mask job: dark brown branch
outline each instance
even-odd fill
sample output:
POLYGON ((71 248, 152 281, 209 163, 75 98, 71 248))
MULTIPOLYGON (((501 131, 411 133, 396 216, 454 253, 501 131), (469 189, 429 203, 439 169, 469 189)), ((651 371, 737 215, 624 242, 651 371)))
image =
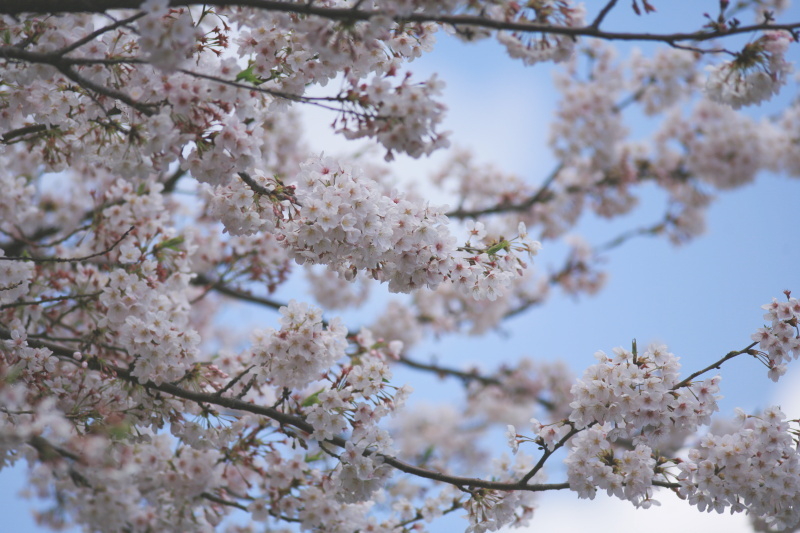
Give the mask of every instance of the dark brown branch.
POLYGON ((192 280, 192 284, 200 286, 208 286, 215 291, 226 296, 261 305, 274 309, 279 309, 287 304, 254 295, 246 291, 232 288, 220 282, 211 280, 203 275, 199 275, 192 280))
POLYGON ((623 244, 627 241, 636 237, 645 236, 657 235, 663 232, 669 219, 665 222, 659 222, 650 226, 637 228, 624 232, 604 244, 597 246, 594 250, 595 254, 606 252, 623 244))
MULTIPOLYGON (((485 386, 496 386, 506 391, 506 386, 501 379, 494 377, 481 375, 475 371, 467 372, 455 369, 432 364, 427 364, 412 360, 407 357, 401 357, 398 362, 415 369, 431 372, 441 376, 448 376, 458 378, 467 383, 475 381, 480 383, 485 386)), ((555 405, 546 399, 537 397, 535 401, 544 407, 549 410, 555 410, 555 405)), ((510 393, 516 393, 516 390, 507 390, 510 393)), ((523 390, 522 393, 527 392, 523 390)))
POLYGON ((80 75, 74 70, 70 59, 62 57, 58 52, 43 53, 30 51, 14 46, 0 46, 0 58, 4 59, 24 61, 32 63, 46 64, 52 66, 68 78, 83 88, 124 103, 148 117, 154 114, 153 105, 135 101, 128 95, 118 90, 100 85, 80 75))
POLYGON ((162 192, 166 193, 170 193, 174 191, 178 181, 187 173, 183 168, 178 167, 174 173, 167 178, 163 183, 164 188, 163 188, 162 192))
POLYGON ((238 175, 242 181, 252 189, 256 193, 260 195, 273 196, 275 193, 257 183, 248 173, 244 172, 239 172, 238 175))
MULTIPOLYGON (((403 533, 410 530, 407 526, 426 518, 418 511, 414 517, 399 523, 395 526, 395 529, 402 528, 403 533)), ((450 507, 441 511, 441 515, 446 515, 453 512, 464 508, 462 503, 459 499, 455 499, 450 507)))
POLYGON ((571 430, 550 449, 546 448, 542 456, 537 463, 519 482, 525 484, 539 472, 543 467, 548 458, 559 449, 571 438, 578 433, 596 424, 593 422, 586 427, 578 429, 573 426, 571 430))
POLYGON ((615 6, 618 0, 610 0, 601 10, 595 19, 590 25, 591 28, 598 29, 605 18, 608 14, 615 6))
POLYGON ((240 373, 233 379, 226 384, 223 388, 216 392, 216 396, 221 396, 229 390, 247 374, 251 370, 256 366, 252 365, 240 373))
POLYGON ((467 210, 459 209, 446 213, 447 217, 460 219, 467 218, 474 218, 485 215, 509 212, 524 212, 531 208, 534 204, 545 201, 548 197, 548 191, 558 174, 563 168, 563 163, 560 163, 548 176, 536 192, 526 200, 518 203, 502 203, 488 208, 472 210, 467 210))
MULTIPOLYGON (((269 95, 274 97, 305 104, 310 104, 327 110, 339 112, 342 109, 320 103, 322 101, 331 101, 340 102, 344 99, 337 97, 311 97, 283 92, 272 89, 267 89, 253 85, 249 85, 198 72, 185 69, 179 69, 179 71, 190 76, 215 82, 225 85, 248 91, 252 91, 269 95)), ((366 116, 366 115, 356 113, 357 115, 366 116)))
POLYGON ((747 353, 749 354, 752 349, 759 343, 757 341, 752 343, 742 350, 736 351, 731 351, 719 360, 703 369, 693 373, 673 387, 673 390, 689 385, 695 378, 711 370, 720 368, 723 363, 740 355, 747 353))
POLYGON ((76 258, 67 258, 49 257, 39 258, 20 256, 5 257, 0 257, 0 260, 17 261, 29 261, 37 263, 52 262, 62 263, 81 262, 108 254, 130 234, 135 228, 133 225, 128 230, 119 237, 111 246, 104 250, 87 256, 76 258))
MULTIPOLYGON (((239 509, 243 511, 249 512, 247 507, 237 502, 224 499, 208 492, 204 492, 200 494, 200 496, 212 502, 239 509)), ((300 522, 300 519, 282 515, 271 509, 267 509, 268 514, 280 520, 288 522, 300 522)))
MULTIPOLYGON (((83 463, 82 458, 71 452, 53 444, 46 439, 38 435, 30 438, 27 443, 37 451, 42 462, 49 462, 60 458, 69 459, 77 463, 83 463)), ((87 487, 91 486, 87 479, 70 465, 68 471, 71 478, 76 485, 87 487)))
MULTIPOLYGON (((314 432, 314 427, 302 417, 285 413, 274 408, 257 405, 234 398, 185 389, 170 383, 156 384, 152 382, 142 383, 126 369, 104 363, 95 358, 86 358, 89 369, 110 373, 127 382, 199 404, 209 404, 233 410, 248 412, 273 419, 282 425, 291 426, 309 435, 314 432)), ((407 463, 389 455, 379 454, 383 462, 400 471, 423 478, 445 483, 460 487, 469 487, 502 490, 522 490, 536 492, 550 490, 560 490, 568 488, 568 483, 554 484, 528 484, 524 482, 502 482, 456 476, 430 470, 407 463)), ((75 351, 50 342, 28 339, 28 345, 38 348, 46 348, 61 358, 72 359, 75 351)), ((346 440, 341 437, 333 437, 326 442, 341 448, 345 448, 346 440)), ((10 332, 4 327, 0 325, 0 338, 11 339, 10 332)))
POLYGON ((82 46, 89 43, 106 32, 111 31, 121 26, 123 26, 144 16, 144 13, 138 13, 132 16, 115 22, 99 29, 70 44, 67 46, 56 51, 55 53, 62 56, 81 47, 82 46))
POLYGON ((79 456, 62 448, 54 445, 44 438, 40 436, 33 436, 26 442, 39 452, 40 459, 45 462, 60 457, 67 458, 80 463, 82 460, 79 456))
POLYGON ((483 376, 475 372, 467 372, 431 364, 427 364, 416 361, 404 356, 399 359, 400 363, 415 369, 428 371, 443 376, 452 376, 463 380, 467 382, 476 381, 484 385, 502 386, 501 380, 491 377, 483 376))
MULTIPOLYGON (((728 27, 722 29, 666 34, 603 31, 592 26, 576 27, 553 26, 539 23, 496 20, 477 15, 459 14, 413 13, 394 17, 397 23, 435 23, 528 33, 541 33, 567 35, 574 37, 592 37, 607 40, 646 41, 666 42, 706 41, 733 35, 772 30, 796 31, 800 27, 800 23, 775 24, 769 23, 728 27)), ((170 6, 177 7, 191 5, 211 5, 219 7, 248 7, 270 11, 314 16, 336 21, 351 23, 369 20, 385 13, 379 10, 366 10, 317 6, 312 2, 302 3, 273 0, 227 0, 203 1, 170 0, 170 6)), ((19 15, 23 13, 99 13, 114 9, 139 9, 140 0, 7 0, 0 5, 0 14, 19 15)))
POLYGON ((653 480, 652 483, 655 486, 672 489, 678 489, 682 486, 680 484, 672 482, 656 480, 653 480))
POLYGON ((74 300, 90 298, 95 298, 101 295, 103 292, 93 292, 95 293, 84 294, 68 295, 57 297, 43 298, 38 300, 28 301, 21 301, 0 305, 0 310, 13 307, 40 305, 46 303, 69 300, 74 300))
POLYGON ((7 132, 0 137, 3 143, 7 144, 14 140, 15 138, 24 136, 30 134, 35 134, 40 133, 49 129, 58 129, 58 125, 54 126, 45 124, 36 124, 28 126, 15 129, 7 132))
POLYGON ((236 508, 244 511, 248 511, 247 507, 237 502, 224 499, 207 492, 202 492, 200 496, 210 501, 223 505, 236 508))

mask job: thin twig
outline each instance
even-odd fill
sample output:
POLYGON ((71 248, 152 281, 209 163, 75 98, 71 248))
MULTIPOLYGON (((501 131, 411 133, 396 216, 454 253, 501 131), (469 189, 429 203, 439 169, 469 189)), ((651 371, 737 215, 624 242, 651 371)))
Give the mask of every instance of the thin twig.
MULTIPOLYGON (((593 426, 597 422, 593 422, 585 427, 579 429, 574 427, 551 448, 553 449, 546 448, 542 456, 533 468, 520 479, 519 483, 525 484, 539 472, 543 468, 545 463, 550 456, 563 446, 571 438, 578 433, 593 426)), ((567 482, 567 489, 569 484, 567 482)))
MULTIPOLYGON (((478 382, 485 386, 496 386, 510 393, 520 393, 525 394, 526 390, 517 391, 515 390, 507 390, 505 385, 501 379, 495 377, 485 376, 472 371, 468 372, 432 364, 427 364, 416 361, 404 356, 397 361, 409 367, 434 373, 441 376, 448 376, 458 378, 468 383, 473 381, 478 382)), ((549 410, 554 410, 556 406, 550 401, 543 398, 537 397, 536 402, 549 410)))
POLYGON ((115 22, 103 27, 60 49, 55 51, 56 54, 63 56, 92 41, 101 35, 107 32, 134 21, 146 15, 143 11, 130 17, 115 22))
POLYGON ((124 233, 108 248, 104 250, 87 256, 76 258, 47 258, 49 257, 39 258, 28 257, 22 256, 0 257, 0 260, 19 261, 28 261, 37 263, 52 262, 62 263, 81 262, 108 254, 136 228, 132 226, 124 233))
MULTIPOLYGON (((201 73, 185 69, 179 69, 179 72, 198 78, 204 79, 248 91, 258 92, 279 98, 301 103, 313 105, 327 110, 341 112, 340 108, 320 103, 322 101, 331 101, 340 102, 344 99, 337 97, 311 97, 293 94, 275 90, 259 87, 255 85, 248 85, 201 73)), ((363 116, 367 115, 356 113, 356 115, 363 116)))
POLYGON ((216 392, 216 396, 221 396, 229 390, 247 374, 251 370, 256 366, 252 365, 246 369, 225 385, 223 388, 216 392))
POLYGON ((757 340, 741 350, 735 351, 731 351, 719 360, 703 369, 693 373, 671 388, 674 390, 689 385, 694 379, 704 373, 714 369, 719 369, 723 363, 745 353, 750 354, 751 349, 755 347, 758 343, 757 340))
POLYGON ((603 8, 592 23, 590 24, 589 28, 599 29, 602 22, 608 14, 614 7, 618 0, 610 0, 603 8))
POLYGON ((192 280, 192 284, 200 286, 208 286, 221 294, 241 300, 266 306, 275 309, 279 309, 287 304, 279 302, 266 298, 253 295, 246 291, 232 288, 220 282, 211 280, 202 275, 199 275, 192 280))
POLYGON ((223 505, 236 508, 245 511, 249 511, 247 507, 237 502, 232 501, 221 498, 207 492, 202 492, 200 496, 210 501, 223 505))
POLYGON ((474 218, 489 214, 494 214, 506 212, 523 212, 528 210, 535 204, 544 201, 550 187, 564 166, 562 162, 549 174, 536 192, 524 201, 517 203, 502 203, 488 208, 472 210, 467 210, 459 209, 446 213, 446 217, 459 219, 468 218, 474 218))
POLYGON ((57 297, 43 298, 38 300, 28 301, 21 301, 0 305, 0 310, 15 307, 39 305, 52 302, 76 299, 94 298, 101 295, 103 293, 99 291, 98 292, 86 294, 69 295, 57 297))

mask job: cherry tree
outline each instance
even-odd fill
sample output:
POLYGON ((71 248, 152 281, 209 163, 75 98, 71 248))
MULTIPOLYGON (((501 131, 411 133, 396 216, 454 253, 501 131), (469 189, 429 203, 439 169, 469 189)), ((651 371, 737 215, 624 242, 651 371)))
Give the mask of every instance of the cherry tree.
POLYGON ((577 377, 559 362, 517 358, 486 372, 426 362, 414 349, 431 336, 486 334, 559 293, 590 296, 604 287, 603 254, 643 235, 685 244, 700 235, 713 197, 750 184, 762 170, 800 176, 800 104, 785 97, 795 83, 791 56, 800 22, 784 16, 789 0, 719 0, 681 33, 607 29, 615 12, 633 10, 643 21, 658 17, 656 0, 583 4, 566 0, 371 0, 223 0, 201 3, 160 0, 6 0, 0 7, 0 466, 29 465, 29 483, 53 505, 39 520, 54 528, 74 523, 92 531, 425 531, 446 514, 462 515, 467 532, 533 524, 538 492, 573 491, 578 499, 605 493, 644 509, 674 497, 701 511, 747 512, 758 530, 792 530, 800 526, 800 424, 775 406, 715 421, 725 364, 737 357, 764 369, 762 378, 777 381, 800 352, 800 301, 789 292, 764 295, 764 320, 700 368, 682 368, 678 357, 659 344, 608 349, 577 377), (521 177, 479 162, 472 154, 449 146, 440 78, 416 79, 408 64, 427 53, 441 34, 468 42, 494 38, 523 69, 556 63, 555 86, 560 96, 547 142, 558 163, 544 174, 521 177), (669 201, 657 224, 629 229, 608 243, 594 245, 571 232, 583 217, 626 218, 646 186, 661 190, 669 201), (311 150, 301 126, 304 108, 328 109, 335 134, 379 146, 385 161, 311 150), (414 385, 392 379, 399 368, 464 383, 464 401, 430 413, 403 409, 414 385), (449 150, 452 156, 428 179, 429 195, 398 185, 392 161, 449 150), (244 302, 275 317, 273 327, 247 323, 247 339, 231 334, 230 303, 244 302), (364 306, 387 291, 408 296, 387 302, 360 324, 344 323, 336 313, 364 306), (629 122, 634 115, 655 119, 649 136, 633 138, 629 122), (774 114, 755 120, 752 107, 777 98, 789 102, 774 114), (619 53, 618 42, 656 43, 655 53, 619 53), (559 246, 569 250, 557 268, 541 268, 540 259, 559 246), (300 277, 313 294, 275 297, 300 277), (506 450, 486 446, 482 434, 505 432, 506 450))

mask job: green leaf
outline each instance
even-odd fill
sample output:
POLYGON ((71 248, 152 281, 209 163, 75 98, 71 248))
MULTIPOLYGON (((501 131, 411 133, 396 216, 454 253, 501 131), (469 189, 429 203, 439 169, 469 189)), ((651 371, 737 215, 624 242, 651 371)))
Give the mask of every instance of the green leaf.
POLYGON ((501 250, 509 248, 510 244, 508 240, 503 239, 499 242, 493 245, 488 248, 486 253, 489 255, 494 255, 501 250))
POLYGON ((306 463, 309 463, 314 462, 319 460, 323 457, 323 453, 324 452, 320 451, 314 455, 310 455, 306 454, 304 459, 306 463))
POLYGON ((177 236, 162 242, 157 245, 157 249, 162 249, 167 248, 178 251, 179 249, 179 245, 183 243, 185 240, 184 236, 177 236))
POLYGON ((421 463, 424 464, 431 458, 435 450, 435 446, 431 445, 426 448, 426 449, 421 459, 421 463))
POLYGON ((252 64, 245 69, 240 72, 236 75, 235 81, 245 81, 250 83, 254 85, 259 85, 265 81, 259 77, 254 74, 252 64))
POLYGON ((324 388, 309 396, 300 404, 304 407, 309 407, 318 403, 319 403, 319 397, 318 399, 319 394, 325 390, 324 388))

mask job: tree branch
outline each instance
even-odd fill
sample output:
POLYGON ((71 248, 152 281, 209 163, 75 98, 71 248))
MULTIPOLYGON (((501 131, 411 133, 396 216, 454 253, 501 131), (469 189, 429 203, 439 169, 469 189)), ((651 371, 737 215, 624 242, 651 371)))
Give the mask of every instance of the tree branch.
POLYGON ((68 58, 64 58, 59 51, 47 53, 29 51, 15 46, 0 46, 0 58, 16 60, 49 65, 53 67, 65 76, 83 88, 124 103, 148 117, 154 114, 153 104, 145 104, 134 100, 126 94, 118 90, 100 85, 78 74, 72 67, 72 61, 68 58))
POLYGON ((135 228, 133 225, 128 230, 119 237, 111 246, 104 250, 87 256, 75 258, 69 258, 49 257, 39 258, 20 256, 4 256, 0 257, 0 260, 9 261, 28 261, 36 263, 52 262, 63 263, 81 262, 108 254, 128 236, 135 228))
POLYGON ((0 305, 0 310, 15 307, 39 305, 46 303, 69 300, 75 300, 91 298, 95 298, 101 295, 103 292, 93 292, 95 293, 67 295, 58 297, 43 298, 38 300, 28 301, 18 301, 2 305, 0 305))
MULTIPOLYGON (((475 371, 467 372, 455 369, 432 364, 425 364, 405 357, 401 357, 398 362, 415 369, 427 371, 443 376, 448 376, 458 378, 466 382, 476 381, 485 386, 495 386, 505 390, 505 386, 501 379, 494 377, 481 375, 475 371)), ((537 397, 535 401, 550 411, 555 409, 555 405, 546 399, 537 397)), ((518 391, 510 390, 509 393, 514 393, 518 391)))
POLYGON ((144 16, 144 13, 138 13, 132 16, 115 22, 99 29, 70 44, 67 46, 56 51, 57 54, 63 56, 90 42, 96 38, 107 32, 134 21, 144 16))
POLYGON ((746 353, 750 353, 750 350, 758 344, 758 341, 752 343, 742 350, 736 351, 731 351, 719 360, 703 369, 693 373, 673 387, 673 390, 689 385, 695 378, 711 370, 720 368, 723 363, 740 355, 746 353))
POLYGON ((470 218, 474 218, 485 215, 502 213, 507 212, 524 212, 531 208, 534 204, 545 201, 548 197, 548 190, 564 166, 561 162, 547 177, 534 194, 524 201, 517 203, 502 203, 488 208, 472 210, 465 210, 459 209, 446 213, 446 217, 459 219, 470 218))
POLYGON ((601 10, 595 19, 590 25, 591 28, 598 29, 605 18, 608 14, 615 6, 618 0, 610 0, 601 10))
MULTIPOLYGON (((528 33, 560 34, 575 37, 592 37, 607 40, 674 42, 705 41, 733 35, 772 30, 796 31, 800 26, 800 22, 781 24, 766 23, 692 32, 665 34, 626 32, 608 32, 592 26, 576 27, 553 26, 539 23, 510 21, 490 19, 479 15, 461 14, 457 15, 428 13, 423 12, 394 16, 396 23, 435 23, 528 33)), ((349 8, 334 8, 317 6, 312 2, 302 3, 273 0, 219 0, 202 2, 181 0, 171 0, 170 5, 174 7, 193 5, 211 5, 219 7, 248 7, 270 11, 315 16, 331 20, 351 23, 369 20, 376 16, 386 15, 382 10, 364 10, 349 8)), ((139 9, 141 0, 8 0, 0 4, 0 14, 19 15, 25 13, 99 13, 114 9, 139 9)))
POLYGON ((208 286, 215 291, 226 296, 261 305, 274 309, 279 309, 287 304, 251 294, 249 292, 232 288, 218 281, 211 280, 203 275, 199 275, 192 280, 192 285, 204 286, 208 286))
MULTIPOLYGON (((254 404, 234 398, 185 389, 171 383, 156 384, 152 382, 142 383, 126 369, 101 362, 96 358, 88 358, 84 360, 90 369, 113 374, 118 378, 132 384, 140 386, 199 404, 209 404, 233 410, 248 412, 267 417, 283 425, 291 426, 309 435, 314 432, 314 427, 302 417, 285 413, 273 408, 254 404)), ((410 464, 389 455, 378 454, 385 463, 400 471, 423 478, 450 484, 460 488, 469 487, 503 490, 522 490, 536 492, 551 490, 560 490, 568 488, 568 484, 528 484, 524 482, 511 482, 493 481, 457 476, 430 470, 410 464)), ((37 348, 45 348, 62 358, 73 360, 74 350, 52 343, 28 338, 28 345, 37 348)), ((334 437, 325 441, 341 448, 345 448, 346 440, 341 437, 334 437)), ((0 325, 0 338, 11 339, 10 331, 0 325)))

